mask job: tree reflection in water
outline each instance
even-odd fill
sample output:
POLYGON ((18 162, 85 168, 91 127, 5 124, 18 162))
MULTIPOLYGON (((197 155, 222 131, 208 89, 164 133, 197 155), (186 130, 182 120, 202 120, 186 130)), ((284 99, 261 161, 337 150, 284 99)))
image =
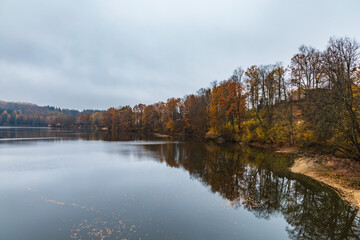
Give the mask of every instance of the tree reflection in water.
POLYGON ((334 191, 306 177, 289 172, 288 168, 292 160, 285 156, 259 149, 236 145, 228 146, 221 146, 209 143, 191 142, 179 143, 150 144, 143 146, 147 153, 154 155, 157 161, 164 162, 171 167, 182 168, 189 172, 192 177, 197 179, 213 192, 218 193, 224 198, 229 200, 229 205, 235 208, 243 207, 259 218, 269 219, 273 216, 281 214, 285 218, 289 225, 286 229, 290 239, 360 239, 360 220, 357 216, 358 210, 350 206, 346 202, 342 201, 334 191))
MULTIPOLYGON (((140 142, 136 145, 143 147, 144 151, 138 151, 137 146, 132 153, 131 148, 126 147, 126 151, 132 154, 141 154, 150 156, 154 160, 164 163, 171 167, 182 168, 189 172, 190 176, 198 180, 213 192, 218 193, 225 199, 229 200, 229 205, 236 209, 241 207, 251 212, 258 218, 269 219, 273 216, 282 215, 288 223, 287 231, 290 239, 360 239, 360 218, 356 215, 360 212, 340 199, 334 191, 304 176, 291 173, 288 168, 291 164, 291 159, 283 155, 276 154, 269 151, 237 145, 231 145, 221 146, 209 143, 185 141, 181 143, 163 142, 140 142)), ((134 144, 138 141, 146 139, 153 139, 153 137, 125 133, 113 135, 108 132, 76 132, 53 129, 34 129, 2 128, 0 134, 2 138, 48 138, 53 137, 71 139, 118 141, 130 141, 129 144, 134 144)))

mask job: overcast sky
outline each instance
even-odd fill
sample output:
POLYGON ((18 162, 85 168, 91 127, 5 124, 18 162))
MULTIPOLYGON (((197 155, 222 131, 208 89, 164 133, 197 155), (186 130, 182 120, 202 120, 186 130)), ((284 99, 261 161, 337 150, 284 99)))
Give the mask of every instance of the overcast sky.
POLYGON ((196 92, 200 87, 208 87, 211 81, 227 79, 235 68, 239 66, 248 67, 254 64, 267 64, 281 62, 288 64, 290 59, 301 44, 311 45, 322 50, 331 36, 346 36, 360 40, 360 0, 354 0, 182 0, 6 0, 0 0, 0 100, 9 101, 31 102, 40 105, 50 105, 65 108, 85 109, 89 108, 102 109, 140 103, 150 104, 159 101, 165 101, 170 97, 182 97, 187 94, 196 92))

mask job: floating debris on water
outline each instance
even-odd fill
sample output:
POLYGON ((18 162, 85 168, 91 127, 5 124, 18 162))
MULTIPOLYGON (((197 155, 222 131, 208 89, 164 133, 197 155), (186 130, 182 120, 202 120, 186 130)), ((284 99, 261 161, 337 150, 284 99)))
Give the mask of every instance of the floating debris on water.
MULTIPOLYGON (((98 210, 95 211, 94 207, 88 207, 80 205, 76 203, 69 203, 69 204, 51 199, 46 198, 45 196, 40 195, 39 198, 43 201, 61 206, 76 208, 88 211, 96 212, 98 216, 91 219, 84 219, 78 224, 73 225, 70 231, 70 239, 98 239, 100 240, 108 238, 125 240, 130 239, 142 239, 138 235, 134 224, 126 224, 126 220, 121 218, 120 216, 114 213, 110 215, 102 213, 98 210)), ((31 192, 37 192, 37 191, 28 186, 24 186, 24 190, 25 189, 31 192)))

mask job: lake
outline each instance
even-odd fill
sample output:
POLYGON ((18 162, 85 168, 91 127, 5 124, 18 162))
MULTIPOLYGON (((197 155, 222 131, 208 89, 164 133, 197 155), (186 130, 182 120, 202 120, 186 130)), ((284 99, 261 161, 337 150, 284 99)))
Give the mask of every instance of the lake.
POLYGON ((166 140, 131 134, 113 135, 106 133, 90 133, 83 131, 61 130, 46 128, 26 128, 0 127, 0 239, 8 240, 79 239, 262 239, 360 239, 360 222, 359 211, 340 199, 333 190, 304 176, 291 173, 288 169, 292 162, 291 157, 266 150, 233 144, 220 145, 193 140, 166 140))

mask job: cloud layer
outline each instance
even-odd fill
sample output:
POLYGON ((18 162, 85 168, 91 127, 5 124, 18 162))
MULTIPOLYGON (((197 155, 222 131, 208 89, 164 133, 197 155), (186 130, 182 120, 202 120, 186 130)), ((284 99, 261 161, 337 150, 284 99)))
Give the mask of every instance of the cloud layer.
POLYGON ((208 86, 210 81, 226 79, 237 66, 247 67, 253 64, 266 64, 281 61, 286 64, 302 43, 324 49, 330 35, 353 37, 360 41, 359 21, 360 2, 356 0, 332 1, 294 0, 257 0, 253 1, 239 0, 179 0, 55 0, 51 1, 39 0, 0 0, 0 99, 7 101, 19 101, 32 102, 37 104, 79 109, 90 108, 105 109, 112 106, 133 105, 140 102, 148 104, 171 97, 181 97, 202 87, 208 86))

